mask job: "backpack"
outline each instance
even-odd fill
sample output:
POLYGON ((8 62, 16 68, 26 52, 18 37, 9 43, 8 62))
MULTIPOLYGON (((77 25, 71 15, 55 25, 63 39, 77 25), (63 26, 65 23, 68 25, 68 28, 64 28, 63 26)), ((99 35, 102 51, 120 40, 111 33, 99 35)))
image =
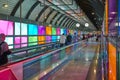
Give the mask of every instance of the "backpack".
POLYGON ((0 42, 0 56, 1 54, 1 45, 6 42, 2 42, 1 44, 0 42))
POLYGON ((2 42, 1 44, 0 42, 0 56, 5 55, 9 55, 11 52, 9 49, 5 52, 2 54, 1 53, 1 45, 6 42, 2 42))

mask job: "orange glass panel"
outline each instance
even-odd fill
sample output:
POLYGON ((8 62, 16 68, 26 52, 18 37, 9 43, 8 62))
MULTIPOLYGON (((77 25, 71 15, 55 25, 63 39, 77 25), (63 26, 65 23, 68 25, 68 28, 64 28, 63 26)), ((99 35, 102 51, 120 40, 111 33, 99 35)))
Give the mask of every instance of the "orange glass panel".
POLYGON ((105 25, 106 23, 105 27, 106 26, 105 30, 105 34, 108 35, 108 0, 106 0, 105 11, 105 25))
POLYGON ((109 60, 109 80, 116 80, 116 48, 110 43, 109 42, 108 46, 109 60))
POLYGON ((46 35, 51 35, 52 33, 52 28, 48 26, 46 26, 46 35))
POLYGON ((45 36, 38 36, 38 40, 39 42, 37 43, 41 44, 44 44, 45 42, 45 36))

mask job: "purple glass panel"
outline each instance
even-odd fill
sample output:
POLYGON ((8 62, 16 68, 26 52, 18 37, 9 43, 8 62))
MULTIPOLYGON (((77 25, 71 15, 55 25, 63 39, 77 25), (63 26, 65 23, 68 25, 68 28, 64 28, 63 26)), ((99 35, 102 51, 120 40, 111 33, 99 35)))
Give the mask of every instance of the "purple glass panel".
POLYGON ((51 38, 52 40, 51 36, 46 36, 46 42, 51 42, 51 38))
POLYGON ((116 32, 117 28, 116 30, 116 24, 115 26, 117 18, 116 10, 117 12, 116 0, 109 0, 109 35, 113 35, 112 36, 116 35, 117 30, 116 32))
POLYGON ((43 26, 39 26, 38 29, 38 35, 45 35, 45 27, 43 26))

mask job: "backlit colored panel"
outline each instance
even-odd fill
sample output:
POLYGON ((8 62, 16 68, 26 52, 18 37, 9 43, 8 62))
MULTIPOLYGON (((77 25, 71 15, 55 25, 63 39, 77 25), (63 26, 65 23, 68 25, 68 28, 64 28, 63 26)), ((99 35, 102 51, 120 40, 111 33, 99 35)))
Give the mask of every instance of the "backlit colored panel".
POLYGON ((28 25, 28 34, 31 35, 38 35, 38 29, 37 25, 29 24, 28 25))
POLYGON ((46 36, 46 42, 51 42, 51 38, 52 40, 51 36, 46 36))
POLYGON ((0 20, 0 33, 4 33, 6 35, 13 35, 13 22, 10 21, 0 20))
POLYGON ((71 34, 74 34, 74 32, 75 31, 71 30, 71 34))
POLYGON ((27 24, 23 23, 21 25, 21 35, 27 35, 27 24))
POLYGON ((45 35, 45 27, 43 26, 39 26, 38 29, 38 35, 45 35))
POLYGON ((56 42, 57 40, 57 36, 52 36, 52 42, 56 42))
POLYGON ((45 36, 39 36, 38 39, 39 43, 38 41, 39 44, 44 44, 45 42, 45 36))
POLYGON ((56 28, 52 28, 52 35, 56 35, 56 28))
POLYGON ((6 37, 5 42, 7 42, 9 46, 10 49, 14 48, 12 47, 14 46, 10 44, 13 44, 13 37, 6 37), (10 45, 11 45, 11 46, 10 47, 10 45))
POLYGON ((57 39, 60 39, 60 36, 57 36, 57 39))
POLYGON ((20 47, 26 47, 27 45, 27 37, 21 37, 21 43, 25 43, 20 45, 22 46, 20 47))
POLYGON ((28 40, 29 44, 29 46, 33 45, 37 45, 37 41, 38 41, 36 36, 30 36, 28 40))
POLYGON ((65 28, 64 30, 64 34, 67 35, 67 32, 65 28))
POLYGON ((61 29, 61 36, 64 32, 64 29, 61 29))
POLYGON ((82 32, 78 31, 78 35, 82 34, 80 33, 82 32))
MULTIPOLYGON (((118 17, 119 22, 120 23, 120 5, 119 5, 118 5, 118 14, 119 18, 118 17)), ((119 23, 119 25, 118 29, 119 27, 118 33, 120 37, 120 25, 119 23)), ((120 0, 118 1, 119 2, 117 3, 120 4, 120 1, 120 0)))
POLYGON ((15 37, 15 43, 14 41, 15 47, 16 48, 20 48, 20 37, 15 37))
POLYGON ((47 26, 46 29, 46 35, 51 35, 52 31, 51 27, 47 26))
POLYGON ((57 35, 60 35, 60 28, 57 28, 57 35))
POLYGON ((19 22, 15 22, 15 35, 20 35, 20 23, 19 22))
POLYGON ((116 80, 116 48, 110 43, 109 42, 108 46, 109 60, 109 80, 116 80))
POLYGON ((67 29, 66 28, 67 34, 69 34, 69 30, 67 29))

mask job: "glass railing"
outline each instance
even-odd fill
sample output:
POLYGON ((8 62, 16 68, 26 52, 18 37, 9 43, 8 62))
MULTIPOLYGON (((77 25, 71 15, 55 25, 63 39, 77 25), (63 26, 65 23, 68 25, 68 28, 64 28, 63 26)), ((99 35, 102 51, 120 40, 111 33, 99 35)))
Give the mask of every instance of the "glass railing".
POLYGON ((52 43, 54 42, 46 44, 40 45, 32 46, 24 48, 19 49, 12 51, 12 54, 8 55, 9 63, 11 63, 23 60, 29 58, 31 58, 35 56, 39 56, 38 55, 46 53, 46 51, 54 50, 55 49, 59 47, 59 43, 57 42, 52 43))
MULTIPOLYGON (((6 68, 1 70, 0 73, 0 74, 4 74, 5 70, 6 72, 10 71, 12 73, 8 73, 11 75, 12 74, 14 75, 10 77, 9 75, 8 77, 6 76, 7 79, 12 80, 37 80, 41 79, 45 80, 46 79, 52 74, 54 74, 54 72, 55 72, 61 67, 65 64, 71 59, 71 55, 75 54, 74 53, 73 51, 77 50, 78 47, 82 47, 86 46, 86 42, 85 40, 83 41, 77 42, 73 44, 71 44, 67 46, 62 47, 53 51, 43 54, 35 56, 30 58, 26 58, 25 60, 21 60, 17 59, 18 56, 19 58, 19 55, 11 55, 13 59, 14 58, 16 57, 16 59, 15 61, 19 60, 18 61, 18 62, 11 64, 6 66, 6 68)), ((4 80, 1 78, 0 76, 0 80, 4 80)), ((14 60, 13 61, 14 63, 14 60)))

